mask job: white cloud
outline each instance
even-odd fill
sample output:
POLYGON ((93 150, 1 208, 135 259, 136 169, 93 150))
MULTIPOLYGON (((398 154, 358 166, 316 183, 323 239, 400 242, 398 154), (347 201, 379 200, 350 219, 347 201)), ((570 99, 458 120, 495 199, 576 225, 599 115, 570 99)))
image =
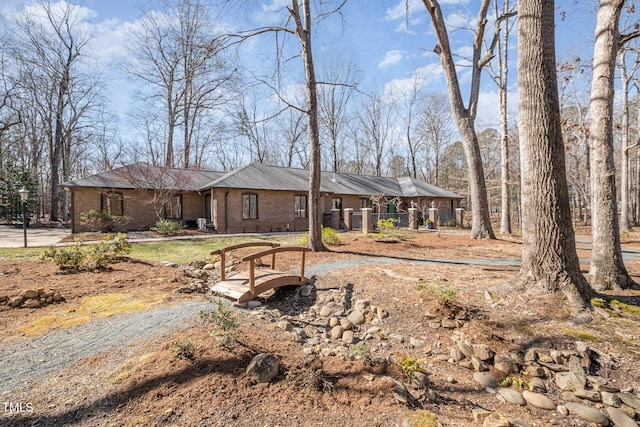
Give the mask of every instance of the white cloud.
POLYGON ((401 99, 413 92, 417 86, 427 89, 432 88, 432 90, 436 88, 441 89, 443 80, 442 75, 442 69, 439 63, 435 62, 434 63, 419 67, 414 70, 408 78, 394 79, 385 84, 384 90, 385 96, 390 98, 401 99))
POLYGON ((397 5, 393 7, 386 10, 386 15, 385 19, 390 20, 396 20, 400 19, 404 20, 408 17, 406 16, 410 16, 414 13, 426 10, 422 1, 423 0, 400 0, 397 5))
POLYGON ((383 69, 391 66, 398 63, 403 59, 404 55, 403 51, 399 50, 393 50, 386 52, 384 59, 378 64, 378 68, 383 69))
POLYGON ((254 17, 257 22, 264 25, 271 24, 282 24, 282 17, 287 11, 286 7, 291 5, 290 0, 271 0, 267 3, 262 3, 260 10, 256 13, 254 17))

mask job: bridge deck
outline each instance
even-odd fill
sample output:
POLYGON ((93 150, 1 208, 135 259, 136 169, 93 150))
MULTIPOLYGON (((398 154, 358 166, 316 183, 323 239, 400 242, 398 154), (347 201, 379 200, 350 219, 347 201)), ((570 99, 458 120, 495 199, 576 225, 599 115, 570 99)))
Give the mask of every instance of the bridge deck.
POLYGON ((277 247, 274 243, 273 249, 260 252, 244 257, 241 261, 249 263, 249 269, 236 273, 231 277, 226 276, 225 254, 233 250, 250 246, 267 246, 262 242, 254 245, 250 244, 235 245, 212 252, 212 255, 217 254, 221 256, 221 280, 210 289, 216 293, 222 296, 244 302, 254 299, 259 294, 275 288, 294 285, 301 285, 309 283, 309 279, 304 277, 305 255, 311 249, 304 247, 277 247), (301 253, 301 261, 300 274, 285 273, 274 269, 275 263, 275 254, 282 252, 290 252, 295 251, 301 253), (271 268, 259 267, 255 265, 255 260, 271 255, 271 268))

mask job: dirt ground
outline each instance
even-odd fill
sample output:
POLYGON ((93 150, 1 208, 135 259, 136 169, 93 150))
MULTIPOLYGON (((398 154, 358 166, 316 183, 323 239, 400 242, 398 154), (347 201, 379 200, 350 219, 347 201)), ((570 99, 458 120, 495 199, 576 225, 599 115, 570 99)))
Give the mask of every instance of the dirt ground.
MULTIPOLYGON (((86 356, 63 369, 37 376, 25 372, 22 385, 0 392, 0 402, 21 403, 22 413, 0 413, 0 425, 165 426, 292 426, 366 426, 427 425, 431 413, 445 426, 483 425, 474 419, 470 410, 476 407, 499 411, 534 426, 587 426, 585 421, 530 407, 507 406, 474 382, 470 371, 435 357, 450 348, 453 330, 427 328, 427 314, 463 314, 466 321, 462 329, 476 343, 485 343, 495 352, 523 351, 529 348, 566 350, 574 347, 575 340, 586 339, 590 347, 615 362, 607 378, 620 386, 640 390, 640 345, 638 319, 633 313, 607 319, 595 313, 593 322, 576 325, 561 296, 536 296, 506 291, 499 286, 515 278, 522 245, 516 236, 490 241, 471 240, 467 234, 431 232, 415 233, 396 243, 382 242, 355 232, 342 234, 343 245, 330 248, 328 252, 307 254, 307 268, 318 267, 311 299, 303 301, 291 292, 267 293, 260 298, 262 309, 279 309, 295 322, 315 303, 313 299, 332 290, 349 288, 354 300, 368 299, 389 313, 383 328, 405 335, 423 338, 427 344, 419 349, 410 345, 370 346, 373 363, 363 363, 362 358, 310 357, 302 353, 303 345, 280 332, 274 320, 256 315, 259 310, 233 309, 240 325, 234 349, 220 348, 210 325, 200 321, 197 315, 159 336, 142 336, 135 343, 86 356), (393 395, 394 381, 407 381, 399 365, 392 362, 404 354, 414 357, 426 371, 436 398, 413 409, 397 402, 393 395), (280 374, 269 384, 253 384, 244 374, 252 357, 262 352, 273 352, 281 363, 280 374), (420 281, 444 284, 453 291, 453 303, 446 304, 419 286, 420 281), (195 351, 192 358, 181 357, 173 344, 191 342, 195 351), (327 272, 321 266, 344 261, 347 267, 327 272), (389 262, 376 262, 382 256, 389 262), (487 299, 488 288, 494 297, 487 299)), ((79 325, 165 306, 179 306, 187 301, 204 300, 206 296, 173 292, 190 281, 182 269, 127 259, 102 272, 63 273, 48 261, 0 261, 0 297, 18 295, 23 289, 49 288, 61 293, 65 301, 35 309, 16 309, 0 304, 0 346, 28 346, 37 338, 65 330, 72 334, 79 325)), ((640 235, 633 233, 622 241, 631 259, 625 263, 632 276, 640 281, 640 235)), ((606 294, 637 308, 640 304, 640 291, 625 291, 606 294)), ((279 260, 280 269, 297 268, 298 258, 293 253, 279 260)), ((578 243, 580 259, 588 259, 591 254, 587 243, 578 243)), ((579 242, 589 239, 579 235, 579 242)))

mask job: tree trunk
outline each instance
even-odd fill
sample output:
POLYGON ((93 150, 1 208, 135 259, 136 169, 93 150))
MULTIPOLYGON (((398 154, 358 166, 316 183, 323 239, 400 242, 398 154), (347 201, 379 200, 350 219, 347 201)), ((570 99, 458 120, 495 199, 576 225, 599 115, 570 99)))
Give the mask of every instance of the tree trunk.
POLYGON ((629 276, 623 262, 620 242, 613 149, 613 133, 612 126, 615 66, 619 40, 618 26, 621 9, 625 0, 601 0, 598 12, 595 32, 596 38, 594 49, 592 84, 590 106, 590 137, 592 208, 592 228, 593 242, 590 272, 592 286, 597 290, 612 289, 627 289, 635 284, 629 276))
POLYGON ((620 218, 620 231, 631 232, 631 228, 629 215, 630 211, 629 204, 629 168, 630 164, 629 155, 629 113, 628 84, 629 80, 624 63, 625 57, 624 52, 621 57, 621 84, 622 106, 622 121, 621 166, 620 191, 621 195, 620 218))
POLYGON ((447 85, 453 115, 460 133, 468 167, 472 217, 472 224, 471 237, 475 239, 482 238, 495 239, 490 219, 485 180, 480 151, 475 126, 475 119, 479 93, 480 76, 482 69, 480 54, 485 26, 487 21, 486 17, 490 0, 482 0, 477 21, 477 26, 473 50, 471 86, 468 108, 465 108, 460 89, 454 57, 452 53, 446 28, 446 24, 438 0, 423 0, 432 20, 438 39, 436 50, 440 57, 447 85))
POLYGON ((311 42, 311 17, 309 0, 302 0, 304 22, 301 21, 297 0, 291 0, 291 7, 290 12, 296 23, 296 32, 301 44, 301 52, 304 63, 306 82, 308 130, 310 145, 310 169, 309 192, 309 247, 314 251, 321 251, 326 249, 322 241, 320 199, 321 163, 321 157, 318 116, 317 88, 313 60, 311 42))
MULTIPOLYGON (((500 231, 504 234, 512 234, 511 221, 511 209, 509 185, 510 176, 509 165, 509 141, 508 132, 507 113, 508 61, 508 50, 509 32, 508 19, 499 25, 504 25, 503 30, 504 32, 502 42, 498 47, 499 74, 500 74, 498 87, 501 125, 501 226, 500 231)), ((504 0, 503 7, 503 13, 507 13, 509 9, 509 0, 504 0)))
POLYGON ((519 113, 519 133, 521 164, 521 180, 523 248, 522 263, 516 284, 531 293, 543 293, 560 292, 566 295, 571 305, 582 307, 587 306, 592 291, 581 272, 575 245, 575 236, 572 228, 568 189, 565 172, 565 156, 561 127, 555 63, 554 10, 554 2, 546 0, 520 0, 519 7, 518 67, 519 113))

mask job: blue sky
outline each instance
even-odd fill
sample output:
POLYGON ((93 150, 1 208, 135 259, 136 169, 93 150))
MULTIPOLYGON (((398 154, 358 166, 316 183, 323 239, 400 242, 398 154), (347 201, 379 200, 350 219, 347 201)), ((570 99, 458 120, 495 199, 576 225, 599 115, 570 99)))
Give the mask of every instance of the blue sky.
MULTIPOLYGON (((439 67, 439 58, 431 51, 436 43, 431 23, 422 0, 409 0, 407 15, 405 0, 349 0, 343 10, 344 22, 332 17, 319 27, 314 40, 314 55, 320 70, 324 62, 331 61, 338 57, 353 61, 361 72, 363 90, 376 86, 397 94, 407 89, 416 74, 425 77, 427 91, 445 91, 445 82, 439 67)), ((70 0, 82 8, 87 23, 97 36, 92 52, 106 64, 125 52, 125 32, 135 26, 141 12, 137 0, 70 0)), ((558 59, 564 59, 579 56, 585 61, 591 57, 596 2, 592 0, 557 0, 556 5, 558 18, 557 25, 558 59)), ((497 126, 496 87, 486 73, 483 77, 478 118, 478 126, 497 126)), ((448 23, 452 25, 464 25, 476 15, 479 1, 475 0, 441 0, 442 8, 448 23)), ((290 0, 250 0, 249 15, 257 23, 269 24, 277 23, 278 13, 290 0)), ((127 105, 127 91, 122 79, 115 77, 109 82, 112 102, 116 105, 127 105)), ((451 32, 452 47, 461 57, 469 52, 471 40, 468 31, 451 32)), ((514 30, 511 59, 511 106, 515 109, 516 101, 515 31, 514 30)), ((6 16, 12 10, 31 3, 27 0, 4 0, 0 12, 6 16)), ((253 52, 273 52, 273 47, 266 38, 252 44, 253 52)), ((237 28, 246 25, 231 17, 226 17, 224 24, 237 28)), ((462 68, 460 75, 463 86, 469 77, 462 68)))

